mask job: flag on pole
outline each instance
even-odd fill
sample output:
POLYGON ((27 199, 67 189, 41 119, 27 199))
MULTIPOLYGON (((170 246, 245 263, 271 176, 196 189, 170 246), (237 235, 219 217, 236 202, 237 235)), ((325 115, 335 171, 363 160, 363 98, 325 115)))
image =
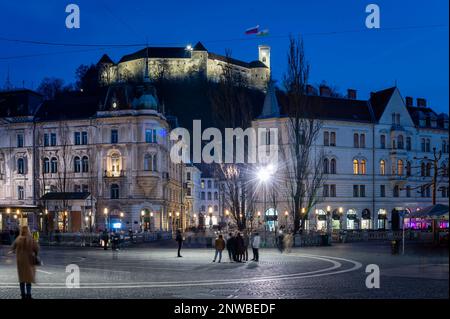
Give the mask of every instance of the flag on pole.
POLYGON ((250 28, 245 31, 245 34, 249 35, 250 34, 258 34, 259 30, 259 25, 256 26, 251 28, 250 28))

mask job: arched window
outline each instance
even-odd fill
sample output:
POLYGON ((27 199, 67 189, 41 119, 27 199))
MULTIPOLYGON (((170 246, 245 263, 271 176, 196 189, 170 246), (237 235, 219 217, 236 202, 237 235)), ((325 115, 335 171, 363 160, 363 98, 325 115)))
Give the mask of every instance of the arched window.
POLYGON ((426 167, 424 162, 422 162, 421 165, 421 175, 422 177, 426 176, 426 167))
POLYGON ((202 205, 201 207, 201 211, 204 212, 205 212, 205 208, 206 209, 205 205, 202 205))
POLYGON ((431 148, 430 147, 430 139, 426 139, 426 145, 425 143, 426 152, 430 152, 431 148))
POLYGON ((218 192, 214 192, 214 200, 218 200, 219 199, 218 196, 218 192))
POLYGON ((24 158, 19 158, 17 161, 17 170, 18 174, 25 174, 25 162, 24 158))
POLYGON ((214 205, 214 211, 217 212, 218 212, 218 205, 214 205))
POLYGON ((328 174, 329 172, 329 162, 327 158, 326 157, 323 161, 323 172, 324 174, 328 174))
POLYGON ((359 166, 358 161, 359 160, 355 159, 353 161, 353 174, 358 174, 359 172, 359 166))
POLYGON ((157 156, 155 153, 152 157, 152 171, 157 171, 157 156))
POLYGON ((211 192, 208 192, 207 194, 207 198, 208 200, 212 200, 212 196, 211 192))
POLYGON ((400 176, 404 175, 403 174, 403 162, 402 160, 398 160, 397 163, 397 174, 400 176))
POLYGON ((119 197, 119 186, 116 184, 111 184, 110 191, 111 199, 118 199, 119 197))
POLYGON ((82 161, 82 172, 88 172, 89 170, 89 165, 88 158, 87 156, 83 156, 82 161))
POLYGON ((425 140, 423 137, 421 140, 421 151, 424 152, 425 152, 425 140))
POLYGON ((48 158, 44 158, 43 163, 43 172, 45 173, 49 173, 50 171, 50 160, 48 158))
POLYGON ((360 174, 365 175, 366 173, 366 160, 361 160, 359 164, 360 166, 360 174))
POLYGON ((399 135, 398 138, 398 143, 397 141, 398 147, 398 149, 403 149, 404 147, 404 142, 403 135, 399 135))
POLYGON ((146 154, 144 157, 144 169, 145 171, 149 171, 151 170, 152 162, 152 156, 150 154, 146 154))
POLYGON ((406 150, 410 151, 411 149, 411 137, 407 137, 406 140, 406 150))
POLYGON ((393 191, 393 197, 399 197, 399 186, 397 185, 395 185, 393 191))
POLYGON ((427 163, 426 166, 426 176, 429 176, 427 177, 431 176, 431 163, 427 163))
POLYGON ((74 172, 77 173, 81 172, 81 161, 79 157, 77 155, 74 159, 74 172))
POLYGON ((58 169, 57 171, 58 164, 57 163, 57 159, 58 158, 55 157, 51 158, 51 173, 57 173, 58 169))
POLYGON ((407 161, 406 166, 406 174, 407 176, 411 176, 411 162, 409 161, 407 161))
POLYGON ((381 175, 385 175, 386 173, 386 164, 384 160, 381 160, 380 163, 380 173, 381 175))
POLYGON ((330 164, 330 174, 336 174, 336 159, 332 158, 334 159, 331 159, 330 164))
POLYGON ((113 153, 111 156, 111 171, 113 176, 120 176, 121 165, 120 160, 120 155, 117 153, 113 153))
POLYGON ((365 134, 360 134, 360 138, 359 147, 361 148, 365 148, 365 134))
POLYGON ((354 133, 354 148, 359 148, 359 137, 357 133, 354 133))
POLYGON ((329 133, 330 132, 326 131, 324 133, 324 146, 329 146, 330 143, 328 142, 330 142, 329 137, 329 133))
POLYGON ((336 146, 336 134, 335 132, 331 132, 330 135, 330 146, 336 146))

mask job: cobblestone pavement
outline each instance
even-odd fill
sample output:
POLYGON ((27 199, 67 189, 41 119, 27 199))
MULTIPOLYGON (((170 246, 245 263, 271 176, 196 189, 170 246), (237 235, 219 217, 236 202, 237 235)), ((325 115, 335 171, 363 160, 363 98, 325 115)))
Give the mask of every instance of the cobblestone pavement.
MULTIPOLYGON (((182 251, 183 258, 176 258, 176 252, 171 243, 128 248, 115 252, 94 248, 42 247, 41 255, 44 265, 38 268, 37 284, 33 286, 33 298, 219 298, 223 299, 252 298, 443 298, 449 298, 448 274, 449 260, 447 249, 428 249, 416 246, 407 247, 405 255, 390 256, 389 243, 370 243, 338 244, 328 247, 295 248, 289 253, 281 253, 274 249, 260 249, 260 262, 230 263, 225 250, 221 264, 212 262, 214 251, 210 249, 186 249, 182 251), (367 275, 365 269, 368 264, 377 264, 380 269, 380 289, 368 289, 365 284, 367 275), (80 288, 66 288, 67 275, 66 266, 70 264, 77 264, 80 270, 80 288)), ((7 255, 7 247, 0 246, 0 298, 19 298, 14 255, 7 255)))

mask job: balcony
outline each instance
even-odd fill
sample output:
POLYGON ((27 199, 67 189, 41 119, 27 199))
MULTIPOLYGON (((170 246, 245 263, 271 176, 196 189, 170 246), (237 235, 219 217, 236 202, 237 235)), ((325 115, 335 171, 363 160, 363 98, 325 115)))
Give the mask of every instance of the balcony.
POLYGON ((103 177, 106 178, 120 178, 125 177, 125 172, 124 170, 116 171, 109 171, 105 170, 104 173, 103 177))

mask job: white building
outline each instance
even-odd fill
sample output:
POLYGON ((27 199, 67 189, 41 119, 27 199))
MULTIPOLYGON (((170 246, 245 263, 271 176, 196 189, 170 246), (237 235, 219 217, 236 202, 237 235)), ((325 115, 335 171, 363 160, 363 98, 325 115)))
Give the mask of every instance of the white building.
MULTIPOLYGON (((426 105, 425 99, 417 99, 417 105, 413 106, 413 99, 409 97, 403 98, 396 87, 372 93, 369 100, 357 100, 355 90, 349 90, 346 98, 338 98, 329 96, 327 88, 322 86, 319 95, 308 95, 316 116, 321 121, 321 129, 315 140, 313 154, 324 152, 323 162, 326 179, 321 190, 320 201, 309 213, 308 228, 318 230, 326 228, 326 215, 328 207, 332 216, 332 228, 337 229, 399 229, 401 225, 401 211, 408 212, 431 205, 431 186, 433 170, 433 149, 442 156, 438 162, 437 203, 447 204, 449 195, 448 172, 449 145, 448 124, 448 115, 436 113, 426 105)), ((284 111, 271 85, 268 91, 262 113, 253 123, 253 127, 277 128, 284 147, 293 141, 287 135, 288 118, 282 115, 284 111)), ((264 207, 263 193, 258 195, 258 210, 278 216, 277 223, 285 224, 284 211, 291 211, 285 196, 280 196, 276 210, 266 202, 264 207)), ((283 166, 291 164, 278 162, 276 175, 283 175, 283 166)), ((287 194, 286 189, 278 194, 287 194)))
POLYGON ((217 178, 209 177, 201 177, 200 188, 200 211, 199 224, 208 227, 212 226, 217 225, 221 222, 221 217, 223 217, 220 197, 219 192, 220 191, 219 182, 217 178))

